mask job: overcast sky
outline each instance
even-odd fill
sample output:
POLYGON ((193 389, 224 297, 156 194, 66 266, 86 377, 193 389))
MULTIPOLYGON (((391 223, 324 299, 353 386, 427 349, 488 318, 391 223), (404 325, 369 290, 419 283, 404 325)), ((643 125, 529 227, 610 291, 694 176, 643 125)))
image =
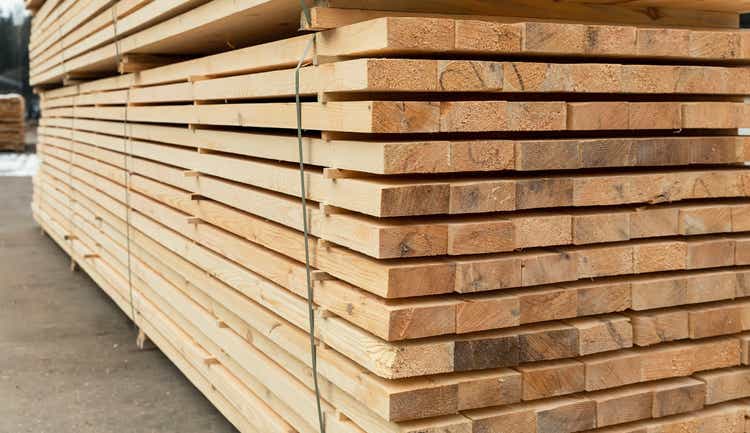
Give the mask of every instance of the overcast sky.
POLYGON ((25 9, 23 0, 0 0, 0 15, 5 16, 11 15, 18 16, 23 13, 24 9, 25 9))

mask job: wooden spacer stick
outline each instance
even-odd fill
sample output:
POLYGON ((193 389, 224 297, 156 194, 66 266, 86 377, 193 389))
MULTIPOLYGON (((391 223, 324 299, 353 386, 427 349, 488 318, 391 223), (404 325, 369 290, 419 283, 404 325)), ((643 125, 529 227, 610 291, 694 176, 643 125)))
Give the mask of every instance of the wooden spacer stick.
POLYGON ((319 270, 313 270, 311 273, 311 279, 314 281, 321 281, 332 280, 336 278, 332 276, 326 272, 319 270))
POLYGON ((212 365, 219 364, 219 360, 215 357, 211 356, 211 357, 204 358, 203 361, 206 366, 210 366, 212 365))
POLYGON ((209 80, 211 77, 207 75, 192 75, 188 76, 188 82, 193 82, 209 80))
POLYGON ((332 168, 324 168, 323 173, 325 178, 334 180, 338 179, 342 179, 362 177, 361 173, 355 171, 342 169, 332 168))
POLYGON ((327 216, 337 214, 342 214, 347 212, 344 209, 324 203, 320 203, 320 209, 326 217, 327 216))
POLYGON ((138 329, 138 334, 136 340, 136 345, 139 350, 151 350, 155 349, 155 346, 142 329, 138 329))

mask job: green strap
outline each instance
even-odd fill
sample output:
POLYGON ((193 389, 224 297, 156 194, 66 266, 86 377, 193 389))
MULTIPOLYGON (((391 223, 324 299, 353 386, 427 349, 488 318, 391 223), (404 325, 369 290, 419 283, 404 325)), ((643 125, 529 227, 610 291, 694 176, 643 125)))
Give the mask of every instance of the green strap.
MULTIPOLYGON (((315 340, 315 317, 311 271, 309 247, 309 238, 308 217, 306 197, 305 175, 302 127, 302 108, 300 98, 300 69, 315 41, 314 34, 310 39, 295 70, 295 95, 299 160, 300 184, 302 211, 306 274, 308 314, 309 320, 309 333, 311 349, 311 362, 318 417, 320 433, 325 433, 325 426, 318 380, 317 359, 317 348, 315 340)), ((303 11, 307 11, 308 23, 309 21, 309 12, 306 7, 303 0, 301 0, 303 11)))

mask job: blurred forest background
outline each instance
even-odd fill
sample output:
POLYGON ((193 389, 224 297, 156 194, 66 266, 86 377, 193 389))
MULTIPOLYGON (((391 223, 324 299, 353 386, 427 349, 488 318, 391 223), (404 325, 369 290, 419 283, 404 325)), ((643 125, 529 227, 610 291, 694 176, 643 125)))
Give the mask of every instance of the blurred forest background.
POLYGON ((21 93, 27 100, 27 116, 35 117, 38 110, 38 102, 28 83, 28 44, 30 29, 30 16, 26 13, 23 0, 0 0, 0 93, 21 93))

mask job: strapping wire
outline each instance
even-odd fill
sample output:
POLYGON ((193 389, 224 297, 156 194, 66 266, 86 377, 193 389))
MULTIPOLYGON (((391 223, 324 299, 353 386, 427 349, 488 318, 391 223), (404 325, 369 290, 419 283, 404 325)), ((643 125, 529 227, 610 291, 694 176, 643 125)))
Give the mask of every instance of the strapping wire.
POLYGON ((307 5, 304 0, 300 0, 300 1, 302 12, 308 25, 311 25, 312 20, 311 13, 307 5))
MULTIPOLYGON (((76 103, 74 98, 71 110, 71 130, 68 166, 67 175, 68 173, 69 201, 69 236, 71 240, 74 239, 74 227, 73 223, 74 217, 74 211, 73 207, 74 197, 73 179, 72 174, 74 161, 73 160, 73 135, 75 134, 76 116, 76 103)), ((67 75, 66 54, 64 48, 61 53, 63 76, 63 81, 67 75)), ((62 39, 61 28, 58 26, 58 36, 61 41, 62 39)), ((72 253, 70 258, 74 260, 72 253)), ((71 265, 71 270, 73 267, 73 262, 71 265)))
MULTIPOLYGON (((312 35, 295 69, 295 97, 299 164, 301 201, 303 226, 305 258, 309 328, 309 333, 311 353, 311 364, 320 433, 325 433, 325 424, 323 415, 320 391, 318 380, 317 357, 317 349, 315 335, 315 318, 314 295, 312 280, 312 272, 310 262, 308 216, 307 210, 305 176, 302 121, 302 110, 300 94, 300 70, 315 42, 315 35, 312 35)), ((300 0, 301 8, 309 26, 311 22, 310 12, 304 0, 300 0)))
MULTIPOLYGON (((130 141, 128 130, 128 111, 130 95, 130 87, 126 87, 126 93, 123 124, 123 148, 125 171, 125 178, 126 184, 125 188, 126 202, 126 234, 128 283, 129 289, 129 299, 131 310, 131 317, 134 325, 137 325, 135 312, 133 291, 132 272, 131 235, 131 214, 130 191, 130 171, 129 166, 130 156, 128 146, 130 141)), ((114 38, 116 57, 116 64, 119 71, 119 66, 122 58, 119 43, 118 22, 117 17, 116 8, 112 6, 112 17, 114 28, 114 38)))

